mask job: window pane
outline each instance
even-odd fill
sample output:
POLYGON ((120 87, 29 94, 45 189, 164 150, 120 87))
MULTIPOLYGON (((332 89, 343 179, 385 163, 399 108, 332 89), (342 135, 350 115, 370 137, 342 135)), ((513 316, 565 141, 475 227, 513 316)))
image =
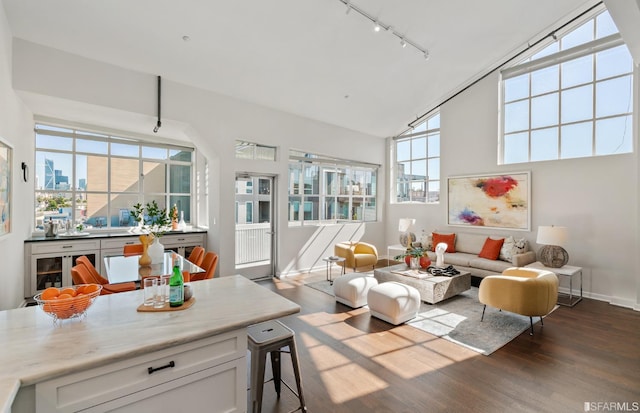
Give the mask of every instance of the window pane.
POLYGON ((289 164, 289 178, 288 182, 289 188, 288 194, 295 195, 301 194, 300 180, 300 176, 302 167, 300 164, 289 164))
POLYGON ((335 172, 331 172, 325 171, 325 183, 324 194, 329 195, 337 195, 338 191, 338 186, 337 177, 335 172))
POLYGON ((632 151, 632 116, 625 116, 596 121, 596 154, 601 155, 621 153, 628 153, 632 151))
POLYGON ((44 229, 43 222, 53 221, 55 223, 63 223, 72 217, 72 200, 71 193, 61 192, 53 194, 48 192, 36 192, 35 195, 36 203, 35 226, 39 229, 44 229))
POLYGON ((632 112, 631 98, 632 94, 632 80, 631 75, 596 83, 596 118, 632 112))
POLYGON ((512 134, 504 136, 504 152, 503 159, 504 163, 519 163, 528 161, 528 135, 527 131, 522 133, 512 134))
POLYGON ((319 195, 319 166, 304 166, 304 194, 310 194, 319 195))
POLYGON ((410 187, 408 181, 401 181, 397 183, 396 188, 396 201, 399 202, 405 202, 410 201, 410 187))
POLYGON ((184 150, 176 150, 170 149, 169 152, 169 156, 170 160, 188 162, 192 162, 192 151, 184 150))
POLYGON ((429 130, 440 129, 440 114, 437 114, 429 119, 427 125, 428 123, 427 129, 429 130))
POLYGON ((365 178, 366 173, 365 171, 353 170, 353 179, 351 183, 351 191, 352 195, 357 196, 364 195, 366 186, 366 176, 365 178))
POLYGON ((87 140, 81 139, 76 139, 76 151, 79 152, 93 153, 97 154, 106 155, 108 154, 108 144, 107 142, 87 140))
POLYGON ((426 202, 426 185, 425 181, 412 181, 411 184, 411 190, 410 197, 412 201, 419 202, 426 202))
POLYGON ((605 37, 612 34, 618 33, 618 30, 610 15, 608 11, 605 11, 596 17, 596 37, 597 39, 605 37))
POLYGON ((559 51, 559 42, 555 41, 547 46, 539 52, 538 52, 531 57, 531 60, 535 60, 555 53, 559 51))
POLYGON ((431 157, 435 157, 440 156, 440 133, 434 133, 436 134, 432 134, 428 135, 428 156, 431 157))
POLYGON ((504 80, 504 98, 505 102, 509 102, 527 97, 529 94, 529 74, 523 75, 508 79, 504 80))
POLYGON ((591 156, 593 152, 592 147, 592 139, 593 133, 592 128, 593 122, 587 122, 583 123, 564 126, 561 129, 561 158, 573 158, 591 156))
POLYGON ((186 165, 169 165, 170 175, 169 192, 174 193, 183 193, 187 194, 191 192, 191 167, 186 165))
POLYGON ((132 157, 139 157, 139 145, 134 145, 115 143, 111 143, 111 155, 119 156, 132 157))
POLYGON ((525 130, 529 128, 529 102, 526 100, 505 105, 505 133, 521 130, 525 130))
POLYGON ((144 178, 142 182, 143 190, 144 193, 162 193, 166 192, 166 164, 163 163, 149 162, 144 161, 143 164, 143 174, 144 178))
POLYGON ((589 55, 584 57, 567 62, 561 64, 561 68, 562 88, 566 88, 577 85, 587 83, 593 81, 593 72, 592 68, 593 62, 593 55, 589 55))
POLYGON ((241 178, 236 178, 235 187, 235 193, 238 194, 251 194, 252 192, 252 183, 251 179, 241 178))
POLYGON ((432 180, 435 179, 439 179, 440 177, 440 158, 433 158, 435 159, 430 159, 428 162, 428 179, 432 180))
POLYGON ((351 215, 349 207, 349 198, 343 197, 339 197, 337 200, 337 208, 336 219, 347 220, 351 219, 351 215))
POLYGON ((339 195, 349 195, 350 187, 350 173, 345 169, 338 169, 337 175, 339 187, 338 192, 339 195))
POLYGON ((108 199, 106 194, 97 194, 87 193, 86 212, 85 216, 86 216, 85 224, 90 228, 104 228, 108 226, 108 199))
POLYGON ((288 222, 297 222, 301 221, 302 216, 300 212, 301 202, 302 204, 302 198, 298 196, 289 196, 288 209, 288 222))
POLYGON ((593 97, 592 84, 567 90, 562 92, 562 122, 566 123, 589 119, 593 119, 593 97))
POLYGON ((362 220, 365 221, 375 221, 377 220, 376 211, 376 202, 375 198, 366 198, 365 201, 365 207, 362 220))
POLYGON ((139 198, 137 194, 133 195, 125 194, 111 194, 111 201, 110 223, 111 227, 127 227, 135 225, 133 218, 130 214, 130 210, 133 209, 133 205, 137 203, 139 198))
POLYGON ((325 198, 324 201, 324 215, 321 219, 327 220, 331 220, 336 219, 337 215, 336 208, 336 203, 335 198, 331 197, 332 198, 325 198))
POLYGON ((142 157, 145 158, 155 159, 162 160, 166 160, 167 158, 167 148, 147 147, 143 146, 142 149, 142 157))
POLYGON ((596 54, 596 79, 598 80, 618 75, 632 72, 633 66, 633 62, 630 53, 625 45, 622 45, 615 48, 604 51, 596 54))
POLYGON ((561 38, 561 50, 566 50, 572 47, 582 44, 586 43, 594 39, 594 20, 589 20, 571 32, 567 34, 561 38))
POLYGON ((366 195, 372 196, 376 196, 377 194, 377 173, 374 171, 370 171, 369 173, 368 171, 369 178, 367 182, 367 186, 366 195))
POLYGON ((421 122, 421 123, 417 125, 412 129, 405 133, 407 134, 411 134, 421 132, 425 132, 427 129, 427 123, 425 122, 421 122))
POLYGON ((531 127, 536 128, 554 125, 558 124, 558 93, 552 93, 552 94, 540 96, 532 99, 531 118, 531 127))
POLYGON ((397 141, 396 146, 396 160, 398 161, 402 161, 409 160, 411 156, 410 147, 410 140, 404 140, 400 141, 397 141))
POLYGON ((427 161, 423 159, 424 160, 412 161, 411 164, 411 174, 413 179, 419 178, 423 179, 426 178, 427 172, 427 161))
POLYGON ((304 220, 309 221, 318 221, 320 218, 319 214, 320 210, 320 205, 318 197, 306 197, 304 204, 304 220))
POLYGON ((559 79, 559 66, 555 65, 547 68, 541 69, 531 73, 531 94, 533 96, 553 91, 558 89, 559 79))
POLYGON ((531 132, 531 160, 536 161, 549 160, 558 158, 558 128, 549 128, 547 129, 537 130, 531 132))
POLYGON ((190 214, 191 208, 191 196, 179 196, 173 195, 169 197, 170 202, 168 203, 172 206, 176 206, 178 210, 178 221, 182 213, 184 220, 187 224, 191 222, 190 214))
POLYGON ((412 158, 414 159, 424 157, 426 157, 427 146, 426 141, 427 143, 427 138, 425 137, 418 137, 413 139, 412 140, 412 158))
POLYGON ((266 160, 275 161, 276 157, 276 149, 273 147, 265 146, 261 145, 257 145, 256 148, 256 155, 255 159, 260 160, 266 160))
POLYGON ((76 155, 76 189, 83 191, 108 191, 108 157, 104 156, 86 155, 76 155))
POLYGON ((43 149, 50 149, 71 151, 73 148, 73 142, 72 138, 52 136, 37 133, 36 136, 36 148, 43 149))
POLYGON ((57 190, 67 190, 71 188, 72 180, 72 154, 50 152, 36 151, 36 180, 38 189, 57 190))
POLYGON ((428 202, 439 202, 440 186, 440 182, 438 181, 429 181, 428 184, 428 202))

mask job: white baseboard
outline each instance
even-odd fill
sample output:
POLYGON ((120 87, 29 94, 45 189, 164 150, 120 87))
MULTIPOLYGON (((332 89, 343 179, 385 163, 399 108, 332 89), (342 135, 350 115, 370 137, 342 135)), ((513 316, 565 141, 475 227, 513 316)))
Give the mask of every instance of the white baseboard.
MULTIPOLYGON (((583 292, 583 296, 586 298, 592 299, 609 303, 609 304, 631 309, 636 311, 640 311, 640 304, 636 303, 631 300, 620 299, 620 298, 595 293, 587 292, 583 292)), ((569 294, 569 289, 565 287, 560 287, 558 291, 565 294, 569 294)), ((577 293, 574 289, 573 293, 574 297, 580 295, 579 290, 577 293)))

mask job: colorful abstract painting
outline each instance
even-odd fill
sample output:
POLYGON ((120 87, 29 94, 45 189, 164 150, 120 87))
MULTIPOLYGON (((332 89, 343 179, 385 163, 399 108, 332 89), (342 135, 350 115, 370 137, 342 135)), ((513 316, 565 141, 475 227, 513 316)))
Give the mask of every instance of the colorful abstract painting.
POLYGON ((12 148, 4 141, 0 137, 0 237, 1 237, 11 232, 11 187, 12 183, 11 179, 12 153, 12 148))
POLYGON ((530 172, 520 172, 514 173, 452 177, 448 179, 448 225, 492 227, 504 229, 529 230, 530 226, 530 172))

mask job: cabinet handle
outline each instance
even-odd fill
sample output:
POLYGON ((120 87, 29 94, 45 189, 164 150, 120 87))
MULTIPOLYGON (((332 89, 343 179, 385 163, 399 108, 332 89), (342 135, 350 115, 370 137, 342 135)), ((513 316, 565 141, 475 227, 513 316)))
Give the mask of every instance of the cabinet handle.
POLYGON ((175 367, 175 362, 172 360, 166 365, 159 367, 155 368, 153 367, 148 367, 148 374, 151 374, 157 371, 167 368, 171 368, 175 367))
POLYGON ((183 241, 186 239, 182 238, 178 238, 178 241, 183 241))
POLYGON ((70 245, 65 245, 61 247, 64 249, 72 248, 74 246, 70 245))
POLYGON ((134 241, 128 241, 130 242, 126 242, 125 245, 130 245, 134 244, 134 241))

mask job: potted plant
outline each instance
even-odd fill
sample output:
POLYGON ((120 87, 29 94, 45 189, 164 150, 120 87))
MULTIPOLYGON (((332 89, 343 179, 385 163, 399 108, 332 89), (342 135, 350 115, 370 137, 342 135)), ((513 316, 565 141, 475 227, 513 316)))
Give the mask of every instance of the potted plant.
MULTIPOLYGON (((151 259, 151 263, 156 263, 161 262, 163 258, 164 248, 160 242, 160 239, 169 228, 171 221, 167 214, 166 208, 160 208, 155 200, 147 204, 143 208, 142 204, 138 203, 133 206, 134 209, 130 211, 131 215, 138 224, 143 232, 148 233, 146 243, 141 239, 142 245, 149 245, 147 252, 151 259)), ((143 251, 143 257, 146 255, 143 251)))
POLYGON ((404 258, 405 263, 411 268, 415 268, 420 267, 426 269, 431 263, 426 250, 420 247, 411 246, 413 247, 408 248, 405 253, 395 256, 394 259, 399 260, 404 258))

